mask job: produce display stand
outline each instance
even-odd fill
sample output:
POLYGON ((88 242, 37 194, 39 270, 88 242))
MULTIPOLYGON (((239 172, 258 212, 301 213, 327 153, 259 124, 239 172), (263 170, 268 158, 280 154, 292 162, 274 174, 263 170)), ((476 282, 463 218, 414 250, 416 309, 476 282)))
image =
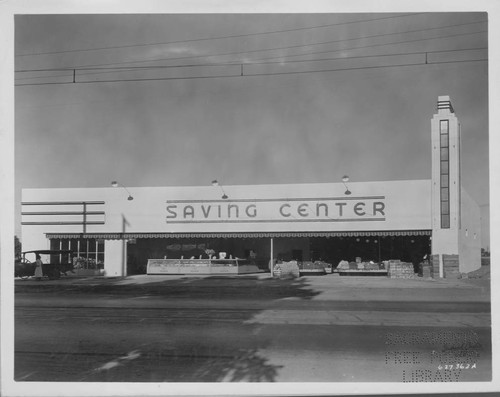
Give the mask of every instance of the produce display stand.
POLYGON ((302 261, 304 262, 299 262, 298 266, 299 266, 300 275, 324 275, 332 272, 332 265, 328 263, 321 261, 302 261))
POLYGON ((254 264, 250 263, 244 259, 207 259, 149 259, 147 265, 147 275, 174 274, 188 274, 211 275, 232 275, 258 273, 263 272, 254 264))

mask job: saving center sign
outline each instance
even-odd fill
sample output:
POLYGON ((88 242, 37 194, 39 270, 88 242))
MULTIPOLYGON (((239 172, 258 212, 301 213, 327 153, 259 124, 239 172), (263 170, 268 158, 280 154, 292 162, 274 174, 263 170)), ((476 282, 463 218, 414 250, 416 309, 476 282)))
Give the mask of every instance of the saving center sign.
POLYGON ((252 199, 222 200, 167 200, 166 205, 166 223, 172 224, 189 223, 250 223, 262 222, 266 223, 279 222, 349 222, 386 221, 386 196, 368 196, 363 197, 300 198, 286 199, 252 199))

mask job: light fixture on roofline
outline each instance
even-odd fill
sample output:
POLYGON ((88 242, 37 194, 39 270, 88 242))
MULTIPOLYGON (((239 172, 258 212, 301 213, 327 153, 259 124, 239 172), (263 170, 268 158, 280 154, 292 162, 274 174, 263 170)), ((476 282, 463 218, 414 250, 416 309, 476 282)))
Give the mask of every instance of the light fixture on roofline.
POLYGON ((221 198, 225 200, 229 198, 228 197, 225 192, 223 188, 219 183, 217 180, 213 180, 212 183, 213 186, 216 186, 220 187, 221 190, 223 194, 221 198))
POLYGON ((111 184, 112 187, 121 187, 126 190, 126 191, 128 194, 127 200, 130 201, 134 200, 134 198, 133 197, 125 186, 116 181, 112 181, 111 184))
POLYGON ((343 194, 348 195, 352 194, 350 193, 352 192, 348 189, 347 182, 349 182, 349 177, 348 175, 344 175, 342 178, 342 181, 346 189, 345 193, 343 194))

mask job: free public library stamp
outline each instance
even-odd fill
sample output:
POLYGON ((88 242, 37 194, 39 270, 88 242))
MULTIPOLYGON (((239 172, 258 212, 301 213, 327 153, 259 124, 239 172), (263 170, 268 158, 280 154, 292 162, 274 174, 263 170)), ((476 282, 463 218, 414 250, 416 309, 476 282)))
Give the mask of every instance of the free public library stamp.
POLYGON ((427 330, 423 331, 389 332, 385 335, 385 342, 386 348, 384 360, 386 368, 396 377, 395 381, 406 382, 450 382, 487 381, 491 379, 491 344, 489 332, 483 329, 468 329, 464 330, 427 330))

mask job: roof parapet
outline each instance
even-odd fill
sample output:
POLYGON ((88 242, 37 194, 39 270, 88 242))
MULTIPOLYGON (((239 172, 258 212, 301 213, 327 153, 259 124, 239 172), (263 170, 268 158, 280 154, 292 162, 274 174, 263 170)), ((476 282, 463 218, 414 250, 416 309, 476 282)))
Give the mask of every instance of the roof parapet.
POLYGON ((443 113, 454 113, 454 110, 449 96, 439 96, 438 99, 437 105, 437 109, 440 114, 443 113))

